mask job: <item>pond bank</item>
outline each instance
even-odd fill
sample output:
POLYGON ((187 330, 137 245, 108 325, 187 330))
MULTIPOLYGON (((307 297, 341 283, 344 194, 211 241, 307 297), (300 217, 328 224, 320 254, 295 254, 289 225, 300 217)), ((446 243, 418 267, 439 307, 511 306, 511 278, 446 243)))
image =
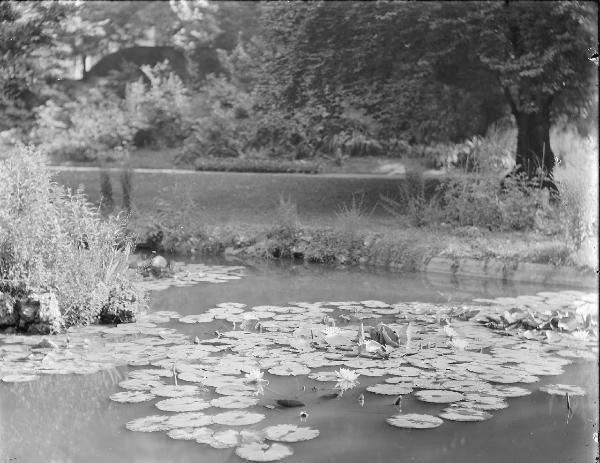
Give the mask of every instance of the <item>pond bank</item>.
POLYGON ((520 236, 508 233, 492 236, 476 236, 472 229, 449 232, 418 229, 395 230, 384 233, 360 230, 310 227, 272 226, 256 227, 229 226, 225 227, 206 227, 184 237, 162 236, 137 234, 144 237, 139 249, 150 249, 155 246, 158 250, 190 255, 222 255, 233 261, 243 262, 249 259, 286 259, 301 262, 334 264, 343 266, 376 267, 385 268, 395 271, 453 275, 458 278, 490 278, 508 282, 523 282, 587 288, 596 288, 598 283, 596 271, 588 267, 578 267, 569 262, 568 255, 559 243, 550 241, 540 242, 532 235, 520 236))

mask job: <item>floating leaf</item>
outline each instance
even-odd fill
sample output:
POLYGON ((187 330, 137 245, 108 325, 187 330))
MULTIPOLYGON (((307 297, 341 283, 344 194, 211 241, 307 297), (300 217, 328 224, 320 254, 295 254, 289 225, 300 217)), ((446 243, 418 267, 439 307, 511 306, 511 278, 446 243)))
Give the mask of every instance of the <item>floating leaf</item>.
POLYGON ((401 383, 399 384, 376 384, 366 387, 367 391, 377 394, 388 395, 403 395, 411 393, 413 389, 411 387, 401 383))
POLYGON ((287 446, 278 443, 274 443, 270 445, 256 442, 254 443, 244 444, 236 449, 235 453, 240 457, 249 461, 260 462, 267 462, 280 460, 289 456, 293 455, 293 450, 287 446))
POLYGON ((155 395, 147 392, 141 391, 128 391, 124 392, 113 393, 109 398, 114 401, 121 403, 138 403, 153 400, 155 397, 155 395))
POLYGON ((178 428, 170 430, 167 434, 170 438, 180 440, 201 440, 205 439, 207 435, 212 436, 213 432, 210 428, 204 427, 186 427, 184 428, 178 428))
POLYGON ((538 388, 542 391, 552 395, 563 395, 568 394, 571 396, 581 396, 585 395, 585 390, 578 386, 563 384, 549 384, 538 388))
POLYGON ((210 405, 214 407, 224 408, 229 409, 236 409, 247 408, 255 405, 258 403, 258 399, 246 396, 224 396, 211 400, 210 405))
POLYGON ((173 398, 189 396, 196 395, 199 391, 199 387, 192 385, 163 385, 161 386, 152 388, 152 393, 156 395, 156 396, 173 398))
POLYGON ((443 420, 437 417, 431 415, 411 413, 409 414, 398 414, 386 419, 387 423, 393 426, 403 428, 428 429, 437 427, 443 424, 443 420))
POLYGON ((496 385, 487 393, 491 395, 496 395, 502 397, 521 397, 526 396, 531 394, 530 390, 521 387, 515 386, 504 386, 496 385))
POLYGON ((444 419, 454 421, 464 421, 468 422, 479 421, 483 421, 491 418, 493 416, 491 414, 485 411, 469 407, 454 406, 445 409, 438 415, 444 419))
POLYGON ((298 426, 289 424, 282 424, 268 427, 263 430, 267 439, 274 441, 285 442, 296 442, 314 439, 319 435, 320 431, 309 427, 298 426))
POLYGON ((2 377, 2 381, 8 383, 27 382, 36 380, 39 378, 37 375, 25 374, 14 374, 10 375, 6 375, 2 377))
POLYGON ((415 397, 420 400, 425 402, 436 403, 447 403, 456 402, 464 399, 464 395, 460 393, 454 391, 434 390, 422 390, 415 393, 415 397))
POLYGON ((212 424, 214 418, 210 415, 207 415, 201 412, 188 412, 186 413, 180 413, 170 416, 167 422, 170 429, 175 428, 202 427, 212 424))
POLYGON ((153 415, 140 418, 130 421, 126 425, 126 429, 136 432, 149 432, 164 431, 169 430, 173 427, 168 424, 169 416, 165 415, 153 415))
POLYGON ((175 412, 189 412, 202 410, 210 407, 212 405, 201 398, 190 396, 185 396, 183 397, 178 397, 162 400, 156 403, 155 405, 159 410, 175 412))
POLYGON ((213 422, 217 424, 239 426, 251 425, 259 422, 265 418, 264 414, 241 411, 231 411, 218 414, 213 416, 213 422))

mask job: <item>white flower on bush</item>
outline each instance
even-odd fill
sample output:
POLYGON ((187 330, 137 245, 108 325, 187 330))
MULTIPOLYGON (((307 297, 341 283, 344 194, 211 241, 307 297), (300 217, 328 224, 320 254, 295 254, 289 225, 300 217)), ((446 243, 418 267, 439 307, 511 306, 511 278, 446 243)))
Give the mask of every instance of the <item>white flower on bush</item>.
POLYGON ((340 391, 340 395, 346 390, 350 389, 358 385, 358 380, 359 374, 354 371, 350 369, 340 368, 339 370, 334 372, 337 379, 337 382, 334 388, 338 388, 340 391))

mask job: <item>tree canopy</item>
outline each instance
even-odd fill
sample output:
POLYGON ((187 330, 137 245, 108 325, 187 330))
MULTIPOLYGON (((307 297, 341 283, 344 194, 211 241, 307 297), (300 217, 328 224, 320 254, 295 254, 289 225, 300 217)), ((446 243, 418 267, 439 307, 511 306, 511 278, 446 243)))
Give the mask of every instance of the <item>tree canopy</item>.
MULTIPOLYGON (((301 107, 316 98, 334 109, 341 98, 367 110, 393 131, 423 137, 428 124, 434 138, 451 138, 465 134, 459 127, 474 114, 487 124, 509 112, 514 116, 519 132, 517 161, 530 177, 535 175, 540 167, 549 176, 555 163, 549 144, 549 127, 553 117, 589 111, 593 103, 592 90, 597 79, 597 67, 587 59, 586 50, 597 41, 597 8, 595 4, 578 2, 380 2, 314 2, 291 7, 279 3, 267 4, 264 10, 265 33, 273 49, 269 69, 270 79, 282 105, 288 108, 301 107)), ((474 126, 463 129, 473 132, 474 126)))

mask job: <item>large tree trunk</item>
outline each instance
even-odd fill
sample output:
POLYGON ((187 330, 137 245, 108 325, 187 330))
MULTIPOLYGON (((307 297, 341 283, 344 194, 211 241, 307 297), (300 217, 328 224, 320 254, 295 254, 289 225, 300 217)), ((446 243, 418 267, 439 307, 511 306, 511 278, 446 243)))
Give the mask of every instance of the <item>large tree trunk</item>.
POLYGON ((516 172, 525 174, 528 179, 538 181, 540 186, 548 188, 555 193, 557 192, 553 179, 553 171, 555 164, 555 158, 550 145, 550 99, 543 99, 533 112, 515 112, 518 131, 517 135, 516 172))

